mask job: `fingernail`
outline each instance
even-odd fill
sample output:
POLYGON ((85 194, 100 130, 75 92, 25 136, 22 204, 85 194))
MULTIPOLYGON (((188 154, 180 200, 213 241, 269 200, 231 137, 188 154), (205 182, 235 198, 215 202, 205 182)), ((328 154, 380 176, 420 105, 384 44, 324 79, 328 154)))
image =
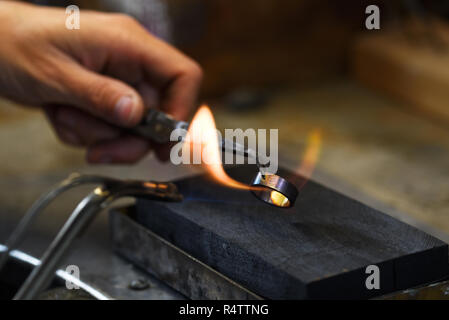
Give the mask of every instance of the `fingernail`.
POLYGON ((134 99, 130 96, 122 96, 117 102, 115 108, 115 116, 118 122, 123 125, 127 125, 131 123, 134 117, 136 104, 134 99))

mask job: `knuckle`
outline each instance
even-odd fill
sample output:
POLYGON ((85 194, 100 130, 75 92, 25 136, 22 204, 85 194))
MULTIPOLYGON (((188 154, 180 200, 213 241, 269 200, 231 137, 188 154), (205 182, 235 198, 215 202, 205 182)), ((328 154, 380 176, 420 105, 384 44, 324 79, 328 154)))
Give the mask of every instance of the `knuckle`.
POLYGON ((190 77, 191 78, 199 82, 200 81, 202 80, 203 76, 203 71, 200 65, 196 62, 192 60, 191 60, 186 64, 184 73, 190 77))
POLYGON ((103 115, 110 110, 109 102, 111 95, 112 89, 110 83, 107 81, 98 81, 88 86, 87 87, 87 98, 92 106, 95 109, 96 113, 100 113, 100 115, 103 115))
POLYGON ((118 24, 120 26, 124 26, 128 27, 131 26, 135 26, 139 24, 137 20, 133 17, 129 15, 122 13, 115 13, 117 14, 113 14, 113 20, 114 24, 118 24))

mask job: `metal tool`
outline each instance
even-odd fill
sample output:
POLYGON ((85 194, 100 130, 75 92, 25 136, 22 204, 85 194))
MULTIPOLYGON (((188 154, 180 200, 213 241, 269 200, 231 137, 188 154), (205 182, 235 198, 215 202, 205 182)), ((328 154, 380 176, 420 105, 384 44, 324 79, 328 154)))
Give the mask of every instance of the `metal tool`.
MULTIPOLYGON (((149 109, 144 116, 142 121, 139 125, 132 129, 132 133, 133 133, 161 144, 174 142, 170 140, 170 136, 174 129, 183 129, 187 131, 189 127, 189 123, 182 121, 175 120, 169 115, 161 111, 154 109, 149 109)), ((219 139, 219 145, 223 151, 233 152, 234 154, 238 154, 248 158, 252 158, 256 160, 256 164, 262 173, 263 168, 270 166, 266 161, 260 161, 262 158, 257 152, 249 148, 246 148, 242 145, 228 139, 219 139)))
MULTIPOLYGON (((291 207, 294 203, 298 192, 295 186, 279 176, 265 172, 264 168, 269 167, 269 163, 264 158, 262 162, 261 157, 256 151, 227 139, 220 139, 219 144, 223 151, 231 151, 235 154, 241 155, 245 157, 255 159, 259 172, 254 181, 254 185, 262 187, 252 191, 260 200, 279 207, 291 207)), ((160 111, 151 108, 144 117, 142 123, 132 130, 133 132, 144 137, 155 141, 159 143, 170 143, 170 135, 173 130, 180 129, 188 130, 189 123, 175 120, 170 116, 160 111)))
POLYGON ((118 198, 129 196, 137 196, 153 200, 166 201, 181 201, 183 196, 178 193, 176 185, 169 183, 163 183, 150 181, 120 180, 100 176, 80 175, 73 175, 62 182, 59 186, 37 200, 26 214, 7 242, 7 248, 3 254, 0 267, 4 265, 12 250, 21 243, 29 227, 35 219, 54 198, 63 192, 79 185, 92 183, 100 184, 79 203, 41 258, 41 263, 35 267, 13 299, 33 299, 48 285, 65 253, 67 252, 73 241, 89 224, 97 214, 118 198))
POLYGON ((132 129, 133 133, 161 144, 168 143, 170 142, 170 136, 173 131, 177 129, 182 129, 187 130, 189 126, 189 123, 183 121, 179 121, 174 119, 169 115, 163 112, 159 111, 155 109, 149 109, 144 116, 140 124, 136 127, 132 129))

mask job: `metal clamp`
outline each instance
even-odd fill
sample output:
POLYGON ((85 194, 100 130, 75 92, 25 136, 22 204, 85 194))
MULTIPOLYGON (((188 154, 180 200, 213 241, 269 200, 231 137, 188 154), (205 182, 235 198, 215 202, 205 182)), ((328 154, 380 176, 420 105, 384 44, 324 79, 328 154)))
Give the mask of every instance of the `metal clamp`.
POLYGON ((188 130, 189 124, 183 121, 178 121, 174 119, 169 115, 155 109, 149 109, 144 116, 142 121, 139 125, 132 129, 133 133, 161 144, 170 142, 170 136, 173 130, 180 129, 188 130))
POLYGON ((70 247, 73 241, 91 222, 97 213, 109 206, 116 199, 128 196, 137 196, 153 200, 168 201, 182 201, 182 195, 178 193, 177 187, 172 183, 162 183, 149 181, 121 180, 99 176, 95 176, 74 174, 65 180, 57 187, 37 200, 23 218, 6 243, 7 248, 0 259, 0 271, 6 262, 11 251, 15 249, 23 240, 26 232, 35 219, 49 203, 62 193, 77 186, 85 184, 100 184, 79 203, 44 253, 41 259, 41 264, 35 267, 13 299, 33 299, 48 285, 64 255, 70 247))
MULTIPOLYGON (((173 131, 177 129, 183 129, 186 133, 189 127, 189 122, 179 121, 174 119, 169 115, 161 111, 154 109, 148 109, 146 112, 141 123, 135 127, 131 129, 132 133, 159 143, 159 144, 170 143, 170 136, 173 131)), ((225 139, 219 139, 218 143, 222 151, 228 151, 249 158, 255 159, 258 170, 264 174, 265 168, 269 166, 267 159, 263 158, 254 150, 253 150, 233 141, 225 139)))
MULTIPOLYGON (((252 149, 228 139, 219 139, 218 143, 223 152, 230 151, 234 153, 245 157, 254 159, 259 171, 254 181, 253 186, 258 186, 252 189, 256 197, 265 202, 278 207, 292 207, 295 201, 298 193, 297 187, 283 178, 268 172, 267 169, 270 164, 262 155, 252 149)), ((175 120, 169 115, 161 111, 154 109, 149 109, 145 115, 141 124, 133 129, 133 133, 160 143, 166 143, 170 142, 170 135, 173 130, 178 129, 183 129, 187 131, 189 123, 175 120)))

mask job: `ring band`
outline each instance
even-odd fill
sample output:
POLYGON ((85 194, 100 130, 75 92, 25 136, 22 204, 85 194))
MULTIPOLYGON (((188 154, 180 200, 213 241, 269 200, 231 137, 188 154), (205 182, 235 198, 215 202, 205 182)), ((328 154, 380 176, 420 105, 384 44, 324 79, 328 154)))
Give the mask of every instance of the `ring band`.
POLYGON ((279 176, 272 174, 268 174, 262 175, 259 171, 253 182, 252 186, 256 187, 251 190, 256 197, 265 202, 273 205, 277 207, 282 207, 287 208, 293 206, 298 194, 297 188, 292 184, 286 180, 279 176))

